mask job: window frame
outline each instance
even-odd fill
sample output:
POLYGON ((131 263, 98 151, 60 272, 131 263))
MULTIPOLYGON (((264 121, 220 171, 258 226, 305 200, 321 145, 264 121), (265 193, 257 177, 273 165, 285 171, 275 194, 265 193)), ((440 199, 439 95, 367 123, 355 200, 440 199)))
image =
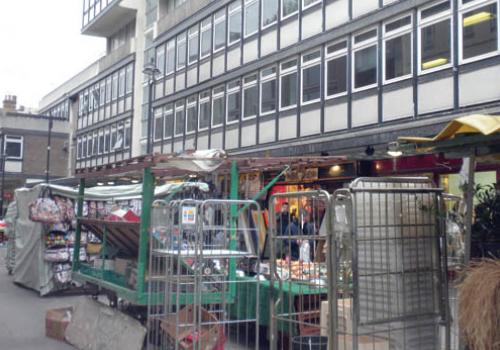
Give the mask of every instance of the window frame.
POLYGON ((155 142, 160 141, 164 139, 164 121, 165 121, 163 113, 163 108, 157 108, 153 113, 153 117, 154 122, 153 125, 153 140, 151 141, 155 142), (156 137, 157 129, 157 121, 158 119, 162 119, 161 125, 162 129, 161 133, 161 137, 159 138, 156 137))
POLYGON ((214 128, 222 126, 224 123, 225 110, 227 109, 225 105, 224 104, 224 108, 222 120, 219 124, 214 124, 214 103, 216 99, 221 99, 225 104, 225 85, 221 85, 221 86, 214 87, 212 90, 211 109, 211 127, 214 128))
POLYGON ((259 32, 260 23, 259 22, 259 14, 260 10, 259 6, 260 6, 259 0, 244 0, 243 13, 243 38, 245 39, 250 37, 254 35, 259 32), (248 19, 247 18, 247 8, 253 5, 256 4, 257 6, 257 23, 256 30, 250 33, 247 33, 246 31, 248 19))
POLYGON ((226 47, 227 41, 226 22, 226 8, 216 11, 213 15, 213 20, 212 41, 212 50, 213 54, 217 53, 225 49, 226 47), (216 43, 215 37, 216 33, 216 27, 221 24, 221 22, 223 23, 224 33, 225 31, 223 38, 224 38, 224 42, 222 46, 218 48, 215 47, 216 43))
POLYGON ((382 73, 382 83, 385 84, 393 83, 411 78, 413 75, 414 53, 413 51, 414 41, 413 25, 414 21, 413 14, 411 13, 406 13, 406 14, 396 17, 384 22, 382 25, 382 73), (386 45, 387 41, 407 35, 410 34, 410 73, 402 76, 390 79, 386 79, 386 45), (386 26, 399 20, 403 19, 409 17, 410 19, 410 23, 402 27, 389 32, 386 31, 386 26))
POLYGON ((372 89, 378 86, 379 78, 379 73, 378 69, 379 65, 379 47, 378 43, 379 31, 377 27, 371 27, 355 34, 352 35, 352 47, 351 54, 352 58, 351 71, 351 90, 353 93, 367 90, 372 89), (370 84, 362 87, 356 88, 355 80, 356 74, 356 65, 355 56, 356 52, 372 47, 375 46, 376 50, 376 76, 375 83, 370 84), (375 30, 376 34, 374 38, 369 38, 358 43, 355 42, 356 37, 367 33, 374 30, 375 30))
POLYGON ((243 8, 241 0, 237 0, 235 1, 234 1, 228 5, 228 12, 227 19, 228 23, 227 28, 228 28, 227 37, 227 45, 228 47, 233 45, 241 41, 243 34, 241 31, 241 29, 243 22, 243 8), (240 21, 240 37, 236 40, 231 41, 230 34, 231 36, 231 20, 232 16, 235 16, 239 11, 240 21))
MULTIPOLYGON (((275 80, 276 84, 278 84, 278 73, 277 75, 278 68, 276 65, 272 65, 264 68, 259 71, 260 78, 259 85, 259 117, 260 117, 273 114, 277 112, 279 108, 278 102, 279 101, 275 101, 276 102, 276 106, 274 110, 269 111, 265 112, 262 111, 262 85, 270 81, 275 80), (269 74, 265 76, 263 76, 264 71, 271 68, 274 68, 274 73, 269 74)), ((280 97, 276 96, 278 100, 279 98, 280 97)))
MULTIPOLYGON (((296 97, 295 104, 283 107, 282 104, 282 90, 283 86, 282 82, 282 78, 296 73, 296 78, 298 81, 298 73, 299 57, 293 57, 295 58, 288 59, 284 61, 279 63, 279 85, 278 107, 279 111, 284 111, 292 109, 297 108, 298 102, 296 97), (290 62, 295 61, 295 66, 284 68, 282 66, 290 62)), ((296 84, 297 89, 300 87, 296 84)))
POLYGON ((301 0, 296 0, 297 2, 297 10, 285 16, 283 13, 284 5, 284 1, 287 1, 285 0, 279 0, 281 1, 280 12, 280 16, 281 20, 284 20, 293 16, 298 16, 300 7, 301 5, 301 0))
POLYGON ((200 49, 199 44, 200 46, 199 29, 199 24, 195 24, 197 25, 191 27, 188 31, 187 48, 187 65, 189 66, 194 64, 198 61, 200 54, 200 49), (197 50, 196 57, 192 62, 191 59, 191 48, 190 44, 191 40, 196 40, 197 44, 197 50))
POLYGON ((188 112, 189 108, 194 108, 195 110, 196 121, 199 119, 198 118, 198 113, 197 109, 198 101, 197 94, 195 95, 189 96, 186 100, 185 122, 185 134, 187 135, 191 135, 196 133, 197 128, 198 124, 197 121, 193 130, 192 131, 188 131, 188 112))
POLYGON ((313 0, 313 2, 307 5, 304 5, 304 2, 307 0, 301 0, 301 4, 300 5, 302 6, 302 10, 306 10, 314 6, 315 6, 323 1, 324 0, 313 0))
POLYGON ((258 74, 260 73, 253 73, 255 74, 251 74, 244 77, 243 78, 242 94, 241 99, 242 97, 242 120, 250 120, 256 118, 260 111, 260 92, 258 80, 258 74), (257 113, 248 117, 245 117, 245 91, 249 89, 255 87, 257 90, 257 113), (249 78, 253 77, 254 75, 255 77, 256 78, 249 81, 245 81, 249 78))
POLYGON ((343 39, 334 41, 329 44, 325 46, 324 51, 325 49, 324 56, 325 54, 324 67, 324 73, 323 71, 324 79, 324 96, 325 100, 332 99, 337 97, 344 96, 348 94, 348 90, 349 74, 347 67, 345 73, 346 84, 346 88, 344 92, 342 92, 330 95, 328 93, 328 70, 329 72, 328 64, 329 62, 340 58, 345 56, 347 62, 349 53, 348 48, 348 37, 343 39), (345 41, 345 47, 332 52, 328 54, 328 48, 332 46, 337 45, 345 41))
POLYGON ((449 0, 442 1, 437 1, 427 6, 422 7, 418 9, 417 18, 417 61, 418 75, 423 75, 446 69, 447 69, 453 66, 454 54, 454 39, 455 41, 453 30, 454 23, 453 18, 453 1, 449 0), (450 20, 450 61, 446 64, 424 70, 422 68, 422 29, 435 24, 445 21, 446 20, 450 20), (450 6, 448 10, 433 15, 422 20, 422 12, 428 9, 447 2, 449 2, 450 6))
POLYGON ((176 36, 176 54, 175 71, 179 71, 185 68, 186 68, 188 56, 187 58, 187 32, 184 32, 176 36), (183 42, 185 47, 184 58, 184 64, 180 65, 179 64, 179 47, 180 47, 183 42))
POLYGON ((213 40, 213 31, 212 29, 213 25, 212 20, 212 16, 206 18, 200 22, 200 28, 199 41, 200 39, 199 48, 199 60, 203 60, 204 58, 208 57, 212 54, 213 40), (208 52, 204 55, 203 56, 202 49, 202 43, 204 36, 204 34, 207 35, 210 40, 210 43, 208 52), (208 34, 204 33, 208 31, 209 32, 208 34), (203 22, 208 22, 208 24, 206 23, 203 22))
POLYGON ((457 40, 459 40, 458 50, 459 60, 459 64, 465 64, 481 60, 495 56, 500 55, 500 1, 496 0, 477 0, 467 4, 462 4, 462 0, 459 1, 458 16, 459 23, 458 28, 458 36, 457 40), (497 8, 497 14, 496 12, 497 20, 497 49, 491 52, 469 58, 464 59, 464 51, 463 32, 464 28, 463 23, 464 15, 468 12, 473 11, 485 6, 491 5, 496 4, 497 8))
POLYGON ((3 152, 6 156, 6 160, 23 160, 24 152, 24 136, 8 135, 8 134, 4 136, 3 144, 4 142, 3 151, 3 152), (20 145, 20 149, 19 156, 8 156, 7 153, 7 144, 9 143, 15 143, 20 145))
POLYGON ((174 125, 173 136, 176 137, 183 136, 185 131, 186 107, 185 109, 186 103, 185 99, 182 99, 175 102, 174 115, 174 125), (181 133, 177 133, 177 113, 182 111, 183 113, 184 111, 184 121, 182 127, 182 131, 181 133))
POLYGON ((226 125, 229 125, 237 123, 241 120, 242 112, 243 111, 242 106, 242 82, 240 78, 230 81, 226 84, 226 94, 225 101, 226 99, 225 117, 226 125), (239 98, 240 108, 239 115, 238 119, 231 121, 229 121, 229 96, 234 94, 240 94, 239 98), (230 84, 235 84, 235 86, 230 88, 229 87, 230 84))
POLYGON ((261 0, 260 5, 260 19, 261 21, 260 26, 261 30, 264 30, 273 26, 277 24, 280 15, 280 11, 279 9, 281 0, 261 0), (264 2, 267 1, 275 1, 277 6, 276 11, 276 16, 275 20, 267 24, 264 24, 264 2))
POLYGON ((175 38, 170 40, 165 44, 165 72, 164 76, 168 76, 175 73, 176 69, 176 40, 175 38), (173 66, 171 70, 169 72, 168 68, 168 64, 169 52, 173 53, 173 66))
POLYGON ((211 113, 212 109, 211 104, 211 94, 212 94, 211 90, 207 90, 200 92, 198 95, 198 121, 197 125, 198 131, 201 131, 208 130, 211 124, 211 114, 210 113, 209 119, 207 126, 202 128, 200 125, 201 121, 201 109, 202 111, 201 105, 205 103, 208 103, 210 112, 211 113))
POLYGON ((301 60, 300 75, 301 80, 300 87, 300 102, 301 106, 312 104, 321 101, 321 91, 323 82, 322 81, 322 71, 321 73, 322 65, 322 52, 321 48, 316 48, 301 54, 300 59, 301 60), (320 78, 319 85, 320 83, 319 90, 319 97, 316 99, 308 101, 304 101, 304 96, 303 92, 304 88, 304 72, 305 70, 318 65, 320 69, 319 80, 320 78), (306 61, 304 61, 304 57, 311 54, 319 51, 319 57, 306 61))
POLYGON ((163 139, 165 140, 169 140, 173 138, 175 133, 175 121, 174 104, 170 103, 168 104, 162 108, 162 113, 164 121, 163 139), (170 124, 172 127, 172 131, 171 135, 166 135, 168 134, 166 129, 168 124, 167 123, 167 118, 170 115, 172 119, 170 124))

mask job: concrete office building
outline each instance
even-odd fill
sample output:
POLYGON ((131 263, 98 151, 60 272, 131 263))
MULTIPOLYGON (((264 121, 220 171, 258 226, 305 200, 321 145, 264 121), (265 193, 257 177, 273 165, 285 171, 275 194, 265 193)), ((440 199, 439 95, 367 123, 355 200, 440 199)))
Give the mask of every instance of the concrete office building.
POLYGON ((499 5, 497 0, 257 0, 215 1, 200 0, 168 1, 160 0, 158 10, 159 17, 155 41, 156 63, 162 74, 156 83, 155 98, 155 151, 169 152, 193 148, 223 148, 234 154, 258 154, 295 155, 328 153, 335 154, 363 155, 368 145, 385 152, 388 143, 401 135, 432 135, 449 120, 464 113, 491 113, 500 111, 499 5))
POLYGON ((140 137, 142 105, 142 75, 144 44, 144 23, 146 18, 145 9, 146 3, 142 0, 84 0, 81 34, 106 38, 106 54, 82 71, 45 96, 40 103, 41 114, 47 114, 61 104, 69 103, 68 115, 71 125, 71 158, 69 165, 74 173, 75 167, 85 167, 111 163, 140 154, 140 137), (131 142, 137 135, 136 142, 131 142))

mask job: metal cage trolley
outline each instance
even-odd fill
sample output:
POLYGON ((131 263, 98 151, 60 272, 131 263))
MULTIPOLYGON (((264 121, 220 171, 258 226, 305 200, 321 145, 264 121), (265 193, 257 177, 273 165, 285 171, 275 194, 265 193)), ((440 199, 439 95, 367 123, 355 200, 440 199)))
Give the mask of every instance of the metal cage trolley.
POLYGON ((334 205, 335 264, 338 286, 342 281, 343 288, 337 290, 330 302, 337 306, 332 319, 335 331, 333 335, 334 349, 419 350, 449 349, 450 337, 450 327, 448 301, 446 237, 444 227, 444 208, 441 189, 436 188, 428 178, 359 178, 352 182, 347 189, 337 190, 334 195, 334 205))
POLYGON ((149 295, 156 295, 152 292, 160 291, 162 298, 150 298, 148 305, 148 349, 174 350, 183 349, 203 350, 222 349, 259 349, 259 307, 260 261, 258 252, 261 209, 255 201, 243 200, 208 200, 180 200, 154 203, 151 225, 149 295))

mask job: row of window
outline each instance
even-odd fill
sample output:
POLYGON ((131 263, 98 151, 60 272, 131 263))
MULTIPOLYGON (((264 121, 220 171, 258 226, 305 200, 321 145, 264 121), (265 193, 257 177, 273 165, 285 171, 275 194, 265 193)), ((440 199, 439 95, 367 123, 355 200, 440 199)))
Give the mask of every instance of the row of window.
MULTIPOLYGON (((168 105, 155 111, 155 124, 154 139, 158 140, 195 132, 222 125, 224 121, 228 124, 293 108, 299 104, 304 105, 320 101, 323 88, 324 98, 332 98, 348 93, 348 61, 352 60, 352 86, 354 91, 374 87, 378 81, 378 50, 377 27, 353 36, 350 43, 348 39, 337 41, 326 46, 323 52, 320 48, 306 52, 299 57, 293 57, 249 75, 168 105), (351 55, 348 49, 348 45, 352 45, 351 55)), ((385 23, 382 27, 383 33, 383 79, 387 82, 409 77, 412 73, 412 18, 410 14, 385 23)), ((462 51, 468 58, 481 57, 487 54, 498 53, 497 26, 491 20, 497 21, 497 16, 488 16, 488 20, 470 20, 481 13, 496 13, 498 4, 490 1, 477 7, 468 8, 461 13, 464 31, 469 33, 463 39, 462 51)), ((449 63, 449 59, 441 58, 444 52, 451 52, 450 38, 443 40, 444 30, 440 27, 442 22, 450 19, 441 17, 443 12, 449 12, 449 2, 446 1, 425 9, 420 12, 422 42, 421 71, 434 70, 449 63), (439 15, 438 20, 430 23, 424 21, 430 13, 439 15), (432 39, 426 33, 434 33, 432 39)))
POLYGON ((78 129, 80 129, 122 113, 132 109, 132 100, 134 73, 133 75, 134 66, 132 62, 126 66, 116 71, 80 92, 79 97, 79 112, 78 129))
POLYGON ((112 124, 77 137, 77 153, 76 151, 77 160, 89 158, 95 156, 112 154, 112 153, 129 149, 131 142, 131 120, 112 124))
POLYGON ((84 0, 83 5, 83 27, 84 27, 102 12, 113 0, 84 0))
POLYGON ((237 0, 192 27, 187 31, 157 48, 156 53, 156 65, 166 75, 170 74, 196 62, 222 50, 226 47, 238 43, 243 37, 247 38, 257 33, 259 29, 259 1, 261 1, 261 27, 264 29, 276 24, 278 17, 278 2, 282 1, 282 19, 298 14, 299 1, 304 9, 319 4, 322 0, 243 0, 237 0))
POLYGON ((69 120, 70 102, 69 100, 64 100, 64 101, 60 103, 41 113, 42 114, 47 116, 51 116, 53 118, 68 120, 69 120))

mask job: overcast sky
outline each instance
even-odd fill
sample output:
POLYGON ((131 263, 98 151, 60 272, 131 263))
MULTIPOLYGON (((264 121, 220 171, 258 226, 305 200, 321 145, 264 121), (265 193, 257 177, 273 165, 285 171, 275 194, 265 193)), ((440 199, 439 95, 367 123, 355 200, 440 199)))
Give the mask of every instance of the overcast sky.
POLYGON ((6 94, 18 95, 18 104, 37 108, 41 98, 55 88, 92 63, 105 53, 105 39, 80 35, 82 19, 83 0, 0 0, 0 97, 2 101, 6 94))

